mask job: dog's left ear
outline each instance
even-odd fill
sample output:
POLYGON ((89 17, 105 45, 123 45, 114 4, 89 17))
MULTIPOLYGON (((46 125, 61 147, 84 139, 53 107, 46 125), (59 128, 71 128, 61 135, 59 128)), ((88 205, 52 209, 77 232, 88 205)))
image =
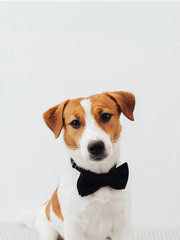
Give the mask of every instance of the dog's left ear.
POLYGON ((63 127, 63 115, 64 109, 68 101, 69 100, 65 101, 60 104, 53 107, 46 111, 43 115, 44 120, 47 125, 53 132, 56 138, 58 138, 63 127))
POLYGON ((135 102, 135 98, 133 94, 128 92, 120 91, 117 91, 113 92, 109 92, 107 93, 112 100, 116 103, 121 113, 121 110, 125 116, 132 121, 134 121, 133 110, 134 112, 135 102))

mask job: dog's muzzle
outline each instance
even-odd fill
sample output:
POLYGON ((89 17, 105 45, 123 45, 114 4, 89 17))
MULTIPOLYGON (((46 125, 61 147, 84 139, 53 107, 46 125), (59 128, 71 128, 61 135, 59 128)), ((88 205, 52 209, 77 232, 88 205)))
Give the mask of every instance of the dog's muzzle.
POLYGON ((92 142, 88 144, 88 150, 90 154, 91 159, 94 160, 101 160, 105 158, 106 157, 105 150, 105 146, 103 141, 98 141, 96 142, 92 142))

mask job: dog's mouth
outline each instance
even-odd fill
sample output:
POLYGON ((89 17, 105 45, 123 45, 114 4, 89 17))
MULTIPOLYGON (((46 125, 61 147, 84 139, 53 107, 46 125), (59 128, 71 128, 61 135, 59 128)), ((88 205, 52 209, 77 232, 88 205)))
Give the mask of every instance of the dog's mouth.
POLYGON ((91 156, 90 159, 92 161, 99 161, 97 162, 105 160, 107 158, 107 154, 102 154, 104 155, 95 156, 91 156))

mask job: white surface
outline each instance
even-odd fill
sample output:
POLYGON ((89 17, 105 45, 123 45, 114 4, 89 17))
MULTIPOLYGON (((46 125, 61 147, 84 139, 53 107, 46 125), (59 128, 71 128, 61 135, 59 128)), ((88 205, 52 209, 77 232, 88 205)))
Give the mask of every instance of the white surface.
MULTIPOLYGON (((134 240, 179 240, 180 238, 180 227, 171 227, 165 228, 161 227, 157 228, 138 227, 134 229, 134 240)), ((18 224, 12 223, 11 224, 7 223, 1 223, 0 226, 0 240, 37 240, 38 238, 37 234, 35 231, 18 224)))
POLYGON ((122 161, 128 161, 131 169, 132 201, 134 224, 167 225, 180 223, 180 126, 179 122, 180 114, 180 80, 180 3, 22 3, 1 3, 0 2, 0 162, 0 186, 1 192, 0 221, 14 221, 20 211, 37 207, 48 199, 60 180, 64 162, 68 159, 61 139, 55 140, 53 135, 43 122, 42 115, 45 110, 65 99, 88 95, 104 91, 119 90, 132 91, 136 97, 135 122, 133 123, 121 116, 123 128, 121 152, 122 161))

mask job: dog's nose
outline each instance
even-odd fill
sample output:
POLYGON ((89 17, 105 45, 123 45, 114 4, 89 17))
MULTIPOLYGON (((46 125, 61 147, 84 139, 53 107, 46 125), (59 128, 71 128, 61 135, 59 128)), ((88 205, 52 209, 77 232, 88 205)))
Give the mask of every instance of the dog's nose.
POLYGON ((88 146, 88 150, 91 154, 93 157, 97 157, 103 154, 103 153, 105 149, 105 147, 104 142, 100 141, 96 142, 94 142, 89 144, 88 146))

